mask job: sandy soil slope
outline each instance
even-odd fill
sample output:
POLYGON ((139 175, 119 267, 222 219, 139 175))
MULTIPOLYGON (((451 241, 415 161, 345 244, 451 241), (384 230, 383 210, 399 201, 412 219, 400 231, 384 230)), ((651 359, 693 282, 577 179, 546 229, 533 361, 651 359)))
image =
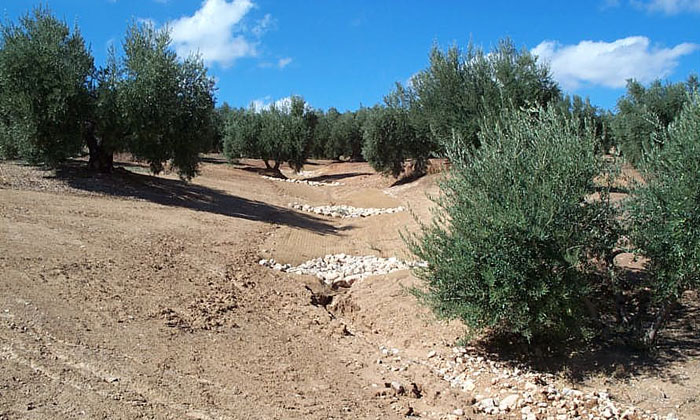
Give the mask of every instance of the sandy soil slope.
MULTIPOLYGON (((331 290, 310 276, 293 276, 259 266, 261 257, 294 264, 329 253, 409 257, 398 232, 416 231, 419 220, 428 221, 430 201, 425 194, 437 194, 436 174, 392 188, 392 180, 376 175, 367 164, 318 162, 306 167, 306 179, 342 182, 341 186, 314 187, 262 179, 258 162, 248 161, 233 167, 213 156, 203 167, 202 175, 188 185, 171 176, 151 177, 140 164, 128 163, 114 175, 89 178, 79 165, 52 172, 11 163, 0 163, 0 419, 31 418, 283 419, 294 418, 453 418, 463 410, 465 418, 500 418, 470 411, 474 392, 500 392, 488 372, 472 394, 457 390, 435 373, 436 362, 446 360, 464 331, 460 324, 437 321, 407 290, 420 282, 408 271, 368 278, 347 289, 331 290), (358 207, 408 207, 413 211, 361 219, 331 219, 289 209, 292 202, 316 205, 346 204, 358 207)), ((700 418, 700 367, 697 305, 689 304, 665 336, 659 354, 643 358, 616 351, 537 367, 555 373, 554 382, 584 390, 606 388, 617 401, 663 414, 673 412, 680 418, 700 418)), ((483 355, 486 350, 475 348, 468 351, 483 355)), ((503 360, 504 365, 523 361, 503 360)), ((520 419, 520 411, 508 415, 520 419)))

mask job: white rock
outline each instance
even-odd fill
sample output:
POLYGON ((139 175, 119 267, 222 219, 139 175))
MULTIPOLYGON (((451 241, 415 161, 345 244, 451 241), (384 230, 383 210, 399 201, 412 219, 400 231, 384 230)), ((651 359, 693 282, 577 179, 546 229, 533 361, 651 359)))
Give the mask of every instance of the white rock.
POLYGON ((475 383, 470 379, 468 379, 463 382, 462 387, 463 391, 468 392, 470 392, 474 390, 476 386, 475 387, 475 383))
POLYGON ((519 399, 519 395, 517 394, 512 394, 502 399, 499 405, 499 409, 503 411, 509 411, 514 410, 517 406, 517 404, 519 399))
POLYGON ((478 403, 478 405, 482 410, 486 411, 487 409, 494 408, 497 406, 496 401, 492 398, 485 398, 478 403))

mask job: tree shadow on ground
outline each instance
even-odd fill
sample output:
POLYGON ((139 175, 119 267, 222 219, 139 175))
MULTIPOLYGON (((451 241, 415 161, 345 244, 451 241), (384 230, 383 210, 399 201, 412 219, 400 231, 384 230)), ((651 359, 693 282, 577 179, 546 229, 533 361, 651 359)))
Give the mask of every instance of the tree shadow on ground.
POLYGON ((284 179, 289 179, 281 173, 283 172, 276 170, 262 167, 247 166, 243 164, 240 164, 234 168, 244 171, 257 174, 261 176, 267 176, 275 178, 284 179))
POLYGON ((361 176, 365 176, 372 175, 372 173, 364 172, 348 172, 350 173, 345 173, 329 175, 321 175, 313 177, 305 178, 303 180, 318 182, 336 181, 339 180, 344 179, 361 176))
POLYGON ((74 164, 65 165, 57 169, 55 177, 75 189, 118 197, 140 199, 167 206, 178 207, 248 220, 277 224, 313 231, 323 235, 340 235, 343 230, 351 229, 351 227, 338 228, 320 219, 281 207, 228 194, 223 191, 189 183, 179 180, 167 179, 135 173, 119 167, 110 175, 90 173, 81 161, 74 164))
POLYGON ((225 157, 218 155, 206 155, 200 157, 201 162, 220 165, 229 163, 227 159, 225 157))
POLYGON ((651 374, 674 381, 682 381, 667 369, 671 364, 681 362, 688 359, 700 357, 700 303, 695 292, 689 292, 674 310, 666 327, 661 332, 655 347, 651 349, 636 346, 623 335, 607 333, 590 344, 572 343, 557 347, 553 343, 549 349, 546 344, 531 345, 513 338, 501 338, 486 340, 477 343, 476 347, 493 359, 518 364, 523 364, 539 371, 566 377, 574 381, 581 381, 597 374, 624 380, 639 374, 651 374))
POLYGON ((407 184, 416 181, 421 178, 427 175, 426 173, 416 172, 411 172, 413 173, 409 173, 402 177, 398 179, 393 183, 392 183, 390 187, 394 187, 407 184))

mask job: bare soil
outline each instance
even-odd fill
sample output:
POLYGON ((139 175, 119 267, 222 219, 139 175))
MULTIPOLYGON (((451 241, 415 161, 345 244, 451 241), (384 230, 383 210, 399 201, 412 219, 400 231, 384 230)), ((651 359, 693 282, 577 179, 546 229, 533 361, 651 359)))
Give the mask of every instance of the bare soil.
MULTIPOLYGON (((0 419, 76 419, 111 418, 197 419, 384 418, 451 418, 455 409, 464 409, 466 418, 483 418, 470 411, 471 395, 454 389, 427 367, 428 352, 447 354, 465 332, 463 325, 436 320, 407 290, 421 283, 408 270, 364 279, 349 289, 331 290, 314 278, 290 275, 262 267, 257 262, 264 257, 291 264, 334 253, 410 258, 399 232, 413 232, 431 216, 429 194, 437 194, 436 173, 398 186, 363 163, 313 162, 305 167, 307 180, 340 182, 344 185, 317 187, 262 179, 263 164, 251 160, 232 166, 212 155, 192 183, 184 183, 172 175, 151 176, 144 165, 124 161, 114 175, 87 175, 80 161, 56 171, 41 170, 16 163, 0 163, 0 419), (345 204, 360 207, 408 207, 411 211, 362 219, 333 219, 291 210, 290 202, 314 205, 345 204), (397 358, 409 364, 399 370, 390 368, 397 358), (389 383, 401 383, 406 391, 397 393, 389 383)), ((489 355, 514 364, 528 363, 535 369, 555 374, 559 383, 581 389, 607 389, 616 401, 663 415, 672 412, 682 419, 700 419, 700 312, 697 295, 688 294, 654 354, 637 353, 624 347, 606 346, 565 357, 549 357, 545 349, 528 349, 511 357, 504 354, 489 355)), ((469 351, 485 355, 492 350, 484 344, 469 351)))

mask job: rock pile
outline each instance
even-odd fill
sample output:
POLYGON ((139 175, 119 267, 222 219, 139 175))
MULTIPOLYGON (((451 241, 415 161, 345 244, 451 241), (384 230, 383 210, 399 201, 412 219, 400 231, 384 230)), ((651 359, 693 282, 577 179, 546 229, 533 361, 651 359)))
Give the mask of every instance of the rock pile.
POLYGON ((334 287, 349 287, 355 282, 370 276, 387 274, 395 271, 408 269, 416 267, 426 267, 426 262, 408 262, 399 260, 395 257, 387 258, 372 256, 355 256, 343 254, 334 254, 310 260, 297 266, 279 263, 272 259, 260 259, 259 264, 276 270, 295 274, 314 275, 325 283, 334 287))
POLYGON ((391 214, 404 211, 404 207, 388 208, 360 208, 344 205, 320 206, 310 206, 305 204, 291 203, 290 206, 295 209, 336 218, 352 218, 367 217, 385 214, 391 214))
POLYGON ((381 355, 377 363, 386 367, 390 371, 399 372, 408 369, 412 363, 426 366, 440 378, 450 383, 450 386, 471 395, 471 410, 475 413, 490 415, 500 418, 519 418, 523 420, 610 420, 678 420, 674 413, 663 416, 630 406, 623 406, 613 400, 607 391, 586 392, 566 387, 555 387, 555 377, 551 374, 534 372, 524 367, 516 367, 475 354, 474 349, 461 347, 453 348, 451 354, 442 355, 433 350, 429 352, 424 360, 409 360, 398 356, 399 350, 380 346, 381 355))
POLYGON ((322 182, 314 181, 299 179, 288 178, 286 179, 267 176, 263 176, 263 178, 268 180, 285 182, 292 183, 304 184, 312 186, 340 186, 344 184, 337 182, 322 182))

